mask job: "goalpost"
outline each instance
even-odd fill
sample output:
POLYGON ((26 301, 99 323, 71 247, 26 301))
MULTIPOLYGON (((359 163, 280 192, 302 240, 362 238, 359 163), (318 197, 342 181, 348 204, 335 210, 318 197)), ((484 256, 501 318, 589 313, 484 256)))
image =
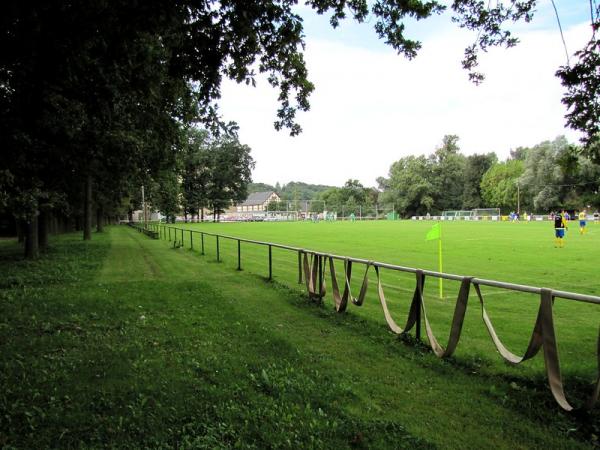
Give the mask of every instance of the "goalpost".
POLYGON ((472 211, 468 210, 448 210, 442 212, 442 217, 447 218, 451 219, 450 220, 454 219, 458 219, 472 216, 472 211))
POLYGON ((501 213, 500 208, 477 208, 472 210, 472 216, 480 218, 484 220, 500 220, 501 213))
POLYGON ((287 210, 285 211, 267 211, 265 219, 267 221, 298 221, 298 211, 293 211, 287 210))
POLYGON ((478 208, 470 210, 447 210, 442 212, 442 220, 500 220, 500 214, 501 216, 500 208, 478 208))

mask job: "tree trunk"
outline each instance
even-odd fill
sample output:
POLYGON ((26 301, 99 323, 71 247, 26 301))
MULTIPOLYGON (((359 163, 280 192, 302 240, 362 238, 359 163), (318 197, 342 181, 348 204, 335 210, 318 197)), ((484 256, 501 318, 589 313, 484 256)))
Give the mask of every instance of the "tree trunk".
POLYGON ((104 221, 103 215, 103 211, 102 207, 98 207, 96 213, 97 213, 96 222, 97 228, 97 232, 103 232, 103 219, 104 221))
POLYGON ((24 221, 20 219, 16 219, 16 227, 18 243, 23 243, 25 240, 26 231, 26 227, 24 221))
POLYGON ((200 221, 203 222, 204 222, 204 208, 201 208, 200 211, 201 217, 200 221))
POLYGON ((84 219, 83 240, 91 240, 92 236, 91 234, 92 224, 92 175, 87 175, 85 183, 85 189, 84 212, 84 219))
POLYGON ((48 245, 49 220, 49 216, 48 212, 41 211, 38 220, 38 243, 39 249, 43 251, 47 249, 48 245))
POLYGON ((48 233, 51 234, 57 234, 57 219, 55 215, 54 214, 50 214, 48 218, 48 233))
POLYGON ((25 229, 26 227, 25 240, 25 259, 34 259, 39 256, 38 237, 38 219, 36 215, 35 217, 26 222, 25 229))

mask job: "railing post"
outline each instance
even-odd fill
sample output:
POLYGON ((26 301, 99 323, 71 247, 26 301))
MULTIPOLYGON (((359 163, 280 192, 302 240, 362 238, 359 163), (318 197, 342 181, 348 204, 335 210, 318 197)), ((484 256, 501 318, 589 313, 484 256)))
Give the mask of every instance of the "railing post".
POLYGON ((184 247, 184 231, 185 230, 181 229, 181 247, 184 247))
POLYGON ((269 269, 269 281, 273 280, 272 279, 272 247, 270 244, 268 247, 268 251, 269 269))
POLYGON ((219 240, 219 235, 216 235, 216 250, 217 262, 220 262, 220 257, 219 240))
POLYGON ((302 282, 302 253, 300 250, 298 253, 298 284, 301 284, 302 282))
POLYGON ((167 227, 168 231, 168 240, 170 243, 171 239, 171 227, 169 227, 171 226, 167 227))
POLYGON ((204 238, 204 234, 205 233, 201 232, 201 254, 204 255, 205 255, 204 238))
POLYGON ((237 270, 239 271, 243 270, 241 268, 241 242, 238 238, 237 244, 238 256, 238 266, 237 270))
POLYGON ((318 290, 319 288, 318 295, 319 299, 322 300, 322 288, 323 284, 322 263, 322 257, 323 256, 319 255, 317 256, 319 281, 318 290))
POLYGON ((419 294, 417 298, 416 323, 415 336, 418 341, 421 341, 421 314, 422 304, 423 286, 424 276, 420 269, 417 273, 417 290, 419 294))
POLYGON ((190 250, 193 250, 193 237, 192 230, 190 230, 190 250))
POLYGON ((416 331, 415 329, 416 338, 419 342, 421 339, 421 301, 419 298, 418 303, 418 307, 416 315, 416 331))

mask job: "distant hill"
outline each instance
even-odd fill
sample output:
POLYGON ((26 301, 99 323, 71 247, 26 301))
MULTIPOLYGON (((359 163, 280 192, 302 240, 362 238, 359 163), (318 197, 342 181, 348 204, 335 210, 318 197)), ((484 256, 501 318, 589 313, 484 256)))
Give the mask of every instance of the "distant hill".
POLYGON ((315 198, 322 192, 333 187, 334 186, 318 185, 299 182, 290 182, 281 186, 278 182, 275 186, 264 183, 250 183, 248 190, 249 193, 274 190, 284 200, 292 200, 296 199, 301 200, 310 200, 315 198))

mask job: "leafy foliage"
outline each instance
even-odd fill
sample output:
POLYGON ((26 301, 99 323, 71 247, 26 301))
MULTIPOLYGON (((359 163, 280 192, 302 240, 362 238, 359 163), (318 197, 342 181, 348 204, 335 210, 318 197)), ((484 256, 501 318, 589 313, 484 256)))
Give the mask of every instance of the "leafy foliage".
POLYGON ((530 208, 532 207, 539 211, 547 211, 565 208, 578 210, 593 204, 597 205, 598 175, 600 171, 600 167, 582 155, 578 149, 569 144, 563 136, 551 141, 546 141, 527 150, 523 175, 518 180, 523 190, 524 205, 530 208))
POLYGON ((480 183, 483 176, 491 166, 497 162, 497 157, 494 153, 469 155, 466 160, 463 176, 464 182, 462 197, 462 205, 460 209, 466 210, 484 207, 484 202, 481 193, 481 188, 480 183))
POLYGON ((407 156, 393 163, 390 169, 388 179, 379 179, 380 189, 384 190, 382 197, 383 203, 392 203, 397 211, 404 215, 422 214, 423 215, 433 207, 434 203, 435 188, 433 182, 433 171, 431 165, 431 161, 424 156, 407 156))
POLYGON ((481 182, 481 188, 482 196, 488 205, 494 205, 506 209, 516 209, 518 192, 517 185, 519 177, 523 174, 524 168, 523 162, 519 160, 510 160, 498 163, 491 167, 484 175, 481 182))
POLYGON ((582 139, 585 153, 593 159, 596 163, 600 163, 600 151, 598 147, 600 128, 600 41, 595 35, 600 27, 600 5, 596 5, 592 12, 592 36, 584 48, 576 52, 577 62, 571 66, 562 66, 556 73, 566 90, 562 100, 569 110, 566 116, 567 124, 573 129, 582 131, 585 135, 582 139))
POLYGON ((482 82, 485 78, 483 74, 474 70, 478 65, 478 54, 480 50, 485 52, 490 48, 496 46, 513 47, 518 43, 518 39, 513 36, 510 30, 502 27, 507 22, 516 22, 520 20, 528 22, 533 18, 533 10, 538 0, 510 0, 506 2, 496 2, 494 6, 481 0, 453 0, 452 8, 456 14, 453 19, 460 27, 478 32, 475 43, 465 49, 465 54, 462 64, 465 69, 469 71, 469 78, 477 84, 482 82))

